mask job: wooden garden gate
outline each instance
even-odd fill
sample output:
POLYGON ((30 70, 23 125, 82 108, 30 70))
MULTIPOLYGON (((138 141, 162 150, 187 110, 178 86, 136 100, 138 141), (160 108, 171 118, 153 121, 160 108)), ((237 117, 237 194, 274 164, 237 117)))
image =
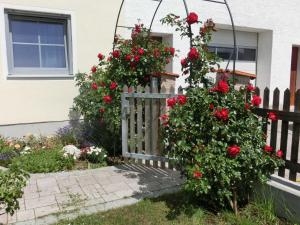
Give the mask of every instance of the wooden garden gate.
POLYGON ((166 113, 166 99, 176 96, 174 93, 167 93, 163 90, 159 90, 157 78, 152 78, 151 83, 151 87, 148 86, 144 87, 139 86, 137 87, 124 87, 121 97, 122 111, 122 153, 123 157, 135 160, 139 163, 144 163, 149 166, 150 164, 157 168, 159 166, 165 169, 166 165, 170 168, 172 168, 170 161, 162 147, 162 141, 160 135, 160 116, 166 113))

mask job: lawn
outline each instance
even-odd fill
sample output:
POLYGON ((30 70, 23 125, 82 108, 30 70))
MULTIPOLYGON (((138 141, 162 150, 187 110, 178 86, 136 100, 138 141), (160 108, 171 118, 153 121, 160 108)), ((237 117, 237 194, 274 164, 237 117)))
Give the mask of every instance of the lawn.
POLYGON ((240 211, 239 215, 235 215, 231 212, 214 213, 192 202, 183 191, 179 193, 167 195, 157 198, 144 200, 134 205, 112 210, 106 212, 102 212, 86 216, 81 216, 74 220, 67 220, 57 223, 57 225, 137 225, 195 225, 265 225, 288 225, 290 224, 276 217, 273 212, 272 204, 265 202, 257 202, 250 204, 240 211))

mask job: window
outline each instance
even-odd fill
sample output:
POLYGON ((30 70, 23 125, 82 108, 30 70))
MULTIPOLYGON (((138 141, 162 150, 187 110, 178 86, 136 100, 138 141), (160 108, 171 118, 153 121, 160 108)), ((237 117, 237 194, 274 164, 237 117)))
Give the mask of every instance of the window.
POLYGON ((41 76, 46 74, 49 75, 65 75, 72 74, 71 48, 70 29, 70 23, 69 18, 51 17, 52 16, 46 17, 36 16, 25 14, 14 14, 7 12, 7 46, 8 52, 9 74, 12 75, 37 75, 41 76))
POLYGON ((231 58, 232 59, 236 58, 236 60, 245 61, 256 61, 256 49, 254 48, 246 48, 238 46, 237 47, 237 57, 234 56, 234 48, 232 47, 227 47, 213 46, 209 46, 208 49, 209 52, 217 54, 219 57, 225 60, 229 60, 231 58))

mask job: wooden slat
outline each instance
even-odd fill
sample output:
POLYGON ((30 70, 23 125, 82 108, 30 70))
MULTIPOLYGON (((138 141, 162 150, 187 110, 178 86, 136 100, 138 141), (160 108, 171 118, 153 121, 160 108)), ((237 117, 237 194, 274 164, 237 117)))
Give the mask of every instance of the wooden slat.
MULTIPOLYGON (((138 153, 142 153, 143 149, 143 109, 142 100, 143 99, 139 98, 137 100, 137 151, 138 153)), ((142 88, 143 87, 139 86, 137 88, 137 93, 142 93, 142 88)), ((138 161, 139 164, 142 164, 142 160, 140 158, 138 161)))
MULTIPOLYGON (((291 152, 291 156, 290 161, 295 164, 297 164, 298 158, 299 143, 300 127, 300 123, 296 122, 294 122, 293 127, 292 143, 291 152)), ((295 107, 294 111, 296 112, 300 112, 300 90, 298 90, 295 95, 295 107)), ((297 174, 297 170, 296 170, 293 168, 291 168, 289 176, 289 179, 293 181, 296 181, 297 174)))
MULTIPOLYGON (((287 121, 282 121, 281 132, 280 148, 283 152, 283 159, 286 160, 287 147, 288 139, 288 134, 289 122, 287 121)), ((284 93, 283 110, 285 111, 289 111, 290 109, 290 93, 289 89, 286 89, 284 93)), ((280 169, 279 167, 278 175, 282 177, 285 177, 285 167, 281 167, 280 169)))
MULTIPOLYGON (((160 134, 160 130, 162 129, 161 126, 162 123, 160 121, 159 125, 160 125, 158 132, 159 132, 158 140, 159 144, 159 155, 161 156, 162 154, 164 145, 163 144, 163 140, 160 134)), ((160 113, 159 117, 160 116, 166 113, 166 99, 161 99, 160 102, 160 113)), ((162 94, 166 93, 166 89, 163 87, 160 92, 162 94)), ((161 168, 164 169, 165 167, 165 162, 162 161, 161 164, 161 168)))
MULTIPOLYGON (((151 154, 151 123, 150 101, 151 103, 150 99, 145 99, 145 153, 149 155, 151 154)), ((147 86, 145 88, 145 93, 149 93, 150 92, 150 88, 151 87, 147 86)), ((150 161, 148 160, 145 161, 146 166, 150 166, 150 161)))
MULTIPOLYGON (((278 121, 272 121, 271 128, 271 136, 270 145, 274 148, 272 149, 276 150, 277 140, 277 135, 278 121)), ((273 106, 272 108, 276 110, 279 110, 279 104, 280 92, 278 88, 276 88, 273 93, 273 106)))
MULTIPOLYGON (((121 114, 122 120, 122 155, 124 156, 128 151, 128 116, 127 118, 129 104, 124 95, 124 94, 122 94, 121 98, 122 110, 121 114)), ((129 87, 125 86, 123 88, 123 93, 125 92, 128 92, 128 88, 129 87)))
MULTIPOLYGON (((269 88, 266 87, 264 91, 263 102, 263 108, 265 109, 269 109, 269 88)), ((268 125, 266 122, 263 126, 263 131, 266 135, 267 133, 268 125)))
POLYGON ((153 99, 163 99, 170 98, 175 96, 175 94, 168 94, 152 93, 124 93, 125 97, 132 98, 142 98, 146 99, 144 98, 153 99))
POLYGON ((254 95, 260 96, 260 91, 259 87, 256 87, 254 93, 256 94, 254 95))
MULTIPOLYGON (((130 136, 129 145, 130 153, 135 153, 136 147, 136 141, 135 124, 135 99, 131 98, 133 99, 129 99, 130 113, 130 136)), ((134 87, 131 87, 132 92, 136 91, 134 87)))
MULTIPOLYGON (((151 145, 151 154, 154 155, 158 155, 158 137, 159 119, 159 109, 158 104, 159 104, 157 99, 152 99, 151 102, 151 138, 152 136, 151 145)), ((151 81, 151 92, 154 93, 158 93, 158 82, 157 78, 153 77, 151 81)), ((158 163, 157 161, 153 161, 153 167, 156 168, 158 167, 158 163)))

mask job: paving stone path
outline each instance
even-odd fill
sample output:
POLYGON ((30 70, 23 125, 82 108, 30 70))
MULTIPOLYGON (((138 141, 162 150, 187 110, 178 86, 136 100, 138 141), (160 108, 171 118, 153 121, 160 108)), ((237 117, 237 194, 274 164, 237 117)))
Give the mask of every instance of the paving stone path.
POLYGON ((183 181, 178 172, 169 170, 156 169, 137 165, 128 164, 124 165, 108 167, 90 170, 75 171, 67 172, 44 174, 36 174, 32 175, 24 191, 24 195, 20 201, 20 209, 14 216, 0 215, 0 223, 6 224, 6 220, 10 224, 24 225, 43 224, 52 224, 61 219, 70 218, 74 218, 79 215, 92 213, 126 205, 133 204, 145 197, 157 196, 163 193, 173 192, 179 189, 183 181))

